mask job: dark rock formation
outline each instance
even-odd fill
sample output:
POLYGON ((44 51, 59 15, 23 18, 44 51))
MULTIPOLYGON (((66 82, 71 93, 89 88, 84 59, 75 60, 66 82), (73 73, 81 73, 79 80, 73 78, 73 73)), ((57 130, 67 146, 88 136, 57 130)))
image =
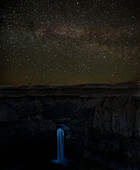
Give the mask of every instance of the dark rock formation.
POLYGON ((140 104, 139 83, 127 83, 129 84, 106 85, 82 85, 76 86, 56 87, 42 86, 30 87, 26 86, 14 88, 6 87, 1 87, 0 92, 0 127, 1 145, 7 147, 6 143, 10 142, 17 138, 23 139, 28 138, 35 137, 39 139, 48 139, 48 142, 54 140, 58 123, 59 124, 63 124, 70 128, 70 138, 66 142, 66 146, 74 153, 77 149, 77 153, 88 159, 93 159, 109 167, 116 169, 138 169, 140 157, 140 104))

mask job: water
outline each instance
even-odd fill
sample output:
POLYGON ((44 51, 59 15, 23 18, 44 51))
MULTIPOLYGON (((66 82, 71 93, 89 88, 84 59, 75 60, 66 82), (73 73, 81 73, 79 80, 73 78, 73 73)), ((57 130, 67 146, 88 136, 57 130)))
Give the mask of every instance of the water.
POLYGON ((57 130, 57 159, 51 161, 51 162, 56 164, 60 164, 64 166, 67 166, 68 162, 68 161, 64 156, 64 130, 60 128, 57 130))
POLYGON ((63 162, 64 160, 64 129, 63 131, 60 127, 57 131, 57 161, 59 162, 63 162))

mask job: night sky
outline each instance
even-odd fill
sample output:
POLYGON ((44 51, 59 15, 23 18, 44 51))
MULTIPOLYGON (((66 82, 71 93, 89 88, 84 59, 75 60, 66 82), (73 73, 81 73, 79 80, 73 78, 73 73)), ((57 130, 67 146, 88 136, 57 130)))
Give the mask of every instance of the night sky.
POLYGON ((136 81, 140 80, 140 50, 139 46, 140 28, 140 14, 138 1, 132 0, 8 0, 2 0, 0 6, 0 85, 26 85, 36 84, 59 85, 95 83, 115 83, 129 81, 136 81))

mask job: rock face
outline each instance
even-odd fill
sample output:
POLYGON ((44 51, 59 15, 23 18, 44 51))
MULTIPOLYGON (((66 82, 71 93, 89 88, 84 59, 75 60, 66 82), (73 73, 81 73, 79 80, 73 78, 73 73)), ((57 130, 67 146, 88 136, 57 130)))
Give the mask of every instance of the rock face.
MULTIPOLYGON (((0 118, 1 134, 5 133, 7 135, 1 135, 4 140, 9 134, 9 128, 11 133, 17 136, 22 134, 32 136, 43 133, 43 132, 48 133, 55 134, 56 130, 58 124, 63 124, 70 128, 70 138, 67 142, 67 146, 71 145, 75 145, 82 148, 81 153, 83 156, 97 161, 109 167, 121 169, 133 168, 138 169, 138 161, 140 158, 140 106, 139 85, 138 83, 134 84, 125 84, 114 86, 107 85, 103 87, 98 85, 89 88, 89 86, 85 87, 82 86, 78 87, 57 87, 52 88, 48 87, 36 87, 28 88, 30 87, 16 88, 1 88, 0 99, 0 118)), ((7 138, 10 142, 11 135, 7 138)))
POLYGON ((17 120, 18 115, 16 115, 16 112, 10 107, 6 104, 0 104, 0 120, 3 122, 13 121, 17 120))
POLYGON ((134 97, 124 96, 114 97, 116 96, 112 97, 108 97, 104 99, 106 100, 100 102, 96 108, 94 118, 94 122, 93 124, 94 128, 98 128, 102 131, 106 131, 110 132, 114 134, 118 134, 122 135, 126 137, 135 136, 140 136, 139 131, 140 133, 140 126, 138 125, 140 121, 140 114, 139 110, 140 108, 139 101, 139 97, 134 97))

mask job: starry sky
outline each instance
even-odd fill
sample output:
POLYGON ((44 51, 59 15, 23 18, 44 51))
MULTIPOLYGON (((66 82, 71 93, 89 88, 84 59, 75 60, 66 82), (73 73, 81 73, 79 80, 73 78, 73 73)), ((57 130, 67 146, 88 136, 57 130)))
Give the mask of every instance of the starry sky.
POLYGON ((0 3, 0 85, 30 85, 34 84, 53 85, 66 85, 92 83, 115 83, 129 81, 140 81, 140 50, 139 46, 140 28, 139 0, 2 0, 0 3))

